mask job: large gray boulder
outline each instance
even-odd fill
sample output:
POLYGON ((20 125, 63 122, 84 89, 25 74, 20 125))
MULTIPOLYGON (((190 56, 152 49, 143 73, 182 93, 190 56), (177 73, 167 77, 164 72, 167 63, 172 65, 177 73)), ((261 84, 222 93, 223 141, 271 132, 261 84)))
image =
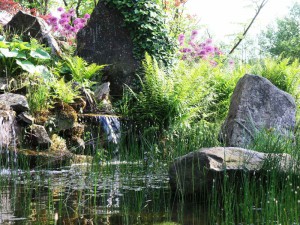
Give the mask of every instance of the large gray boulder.
POLYGON ((50 29, 46 22, 41 18, 33 16, 25 12, 21 11, 19 11, 4 27, 4 29, 14 33, 21 34, 23 38, 27 39, 28 41, 31 37, 35 38, 52 49, 52 54, 55 54, 60 55, 61 51, 58 45, 58 44, 54 38, 50 33, 50 29))
POLYGON ((289 136, 295 127, 296 117, 296 108, 295 101, 292 96, 278 88, 265 78, 258 76, 247 74, 239 80, 232 96, 228 115, 220 131, 220 139, 224 142, 226 146, 233 146, 244 147, 250 144, 255 135, 264 130, 271 130, 280 135, 289 136))
POLYGON ((29 110, 29 107, 27 99, 25 96, 18 94, 9 93, 5 93, 0 95, 0 103, 1 105, 5 105, 12 108, 18 114, 29 110))
POLYGON ((80 57, 82 57, 89 62, 100 64, 108 64, 104 72, 103 81, 110 81, 111 95, 114 96, 121 96, 123 92, 123 84, 131 85, 135 79, 135 75, 134 74, 139 65, 139 61, 134 58, 133 51, 133 43, 130 36, 130 32, 124 27, 124 20, 120 12, 106 5, 103 1, 99 1, 92 14, 87 26, 80 30, 77 35, 77 52, 80 57))
POLYGON ((236 147, 216 147, 212 148, 204 148, 194 152, 192 152, 176 159, 170 166, 169 170, 170 186, 173 191, 179 191, 186 195, 203 192, 211 190, 214 183, 217 183, 224 178, 225 172, 231 182, 237 182, 240 177, 238 176, 246 172, 251 175, 259 177, 259 175, 268 173, 270 169, 277 169, 277 172, 283 174, 288 174, 292 171, 295 172, 295 161, 287 154, 273 154, 263 153, 236 147))

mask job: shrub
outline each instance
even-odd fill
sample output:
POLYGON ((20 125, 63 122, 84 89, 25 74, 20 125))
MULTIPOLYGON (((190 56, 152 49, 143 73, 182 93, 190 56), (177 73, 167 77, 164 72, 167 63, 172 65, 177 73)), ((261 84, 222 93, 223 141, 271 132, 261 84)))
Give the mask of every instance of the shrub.
POLYGON ((271 81, 272 83, 280 89, 289 93, 295 98, 298 103, 299 99, 299 94, 300 74, 300 69, 299 62, 300 61, 296 60, 290 63, 290 59, 286 58, 287 59, 281 58, 276 59, 272 58, 266 58, 258 64, 252 67, 251 72, 264 77, 271 81))
MULTIPOLYGON (((147 54, 143 63, 143 79, 140 78, 142 90, 138 93, 133 92, 130 88, 128 88, 129 92, 123 98, 124 102, 127 107, 123 111, 129 117, 139 124, 146 124, 161 130, 167 128, 171 128, 175 129, 181 126, 187 127, 191 124, 193 120, 205 118, 208 106, 212 102, 213 96, 213 92, 206 82, 205 77, 198 73, 201 69, 185 68, 187 65, 183 63, 185 62, 179 63, 172 73, 168 74, 161 68, 158 65, 157 61, 148 55, 147 54)), ((204 63, 200 65, 206 69, 211 65, 204 63)))

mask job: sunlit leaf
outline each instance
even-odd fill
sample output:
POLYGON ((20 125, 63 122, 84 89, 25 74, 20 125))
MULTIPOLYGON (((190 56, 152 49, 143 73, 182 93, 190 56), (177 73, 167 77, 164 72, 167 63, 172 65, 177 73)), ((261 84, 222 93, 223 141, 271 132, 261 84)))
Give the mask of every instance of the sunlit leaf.
POLYGON ((26 60, 22 61, 17 59, 16 62, 22 69, 30 73, 35 73, 36 69, 35 65, 31 63, 32 62, 26 60))
POLYGON ((5 48, 0 48, 0 50, 1 54, 7 58, 17 57, 18 53, 19 53, 18 50, 14 50, 10 51, 9 49, 5 48))
POLYGON ((30 56, 34 58, 41 59, 50 59, 51 57, 47 52, 41 49, 35 49, 37 50, 33 50, 30 52, 30 56))

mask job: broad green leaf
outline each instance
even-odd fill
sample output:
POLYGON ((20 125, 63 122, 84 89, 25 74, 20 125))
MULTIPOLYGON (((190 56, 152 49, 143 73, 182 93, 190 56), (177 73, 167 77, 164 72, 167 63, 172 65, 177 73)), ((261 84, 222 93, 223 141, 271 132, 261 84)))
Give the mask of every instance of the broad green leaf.
POLYGON ((0 48, 0 51, 3 56, 7 58, 10 58, 17 57, 18 53, 19 53, 18 50, 14 50, 10 51, 9 49, 5 48, 0 48))
POLYGON ((2 41, 0 41, 0 48, 8 48, 8 46, 6 42, 2 41))
POLYGON ((30 55, 31 57, 39 59, 50 59, 51 57, 47 52, 41 49, 37 49, 34 51, 35 50, 31 50, 30 55))
POLYGON ((38 65, 40 66, 36 66, 35 71, 36 72, 45 80, 43 81, 51 81, 54 77, 52 73, 48 70, 48 68, 42 65, 38 65))
POLYGON ((36 72, 36 68, 35 65, 30 62, 31 61, 25 60, 23 61, 16 59, 16 63, 24 70, 30 73, 31 73, 31 74, 36 72))
POLYGON ((17 56, 16 57, 16 58, 23 59, 27 59, 26 54, 24 52, 20 51, 19 51, 17 56))

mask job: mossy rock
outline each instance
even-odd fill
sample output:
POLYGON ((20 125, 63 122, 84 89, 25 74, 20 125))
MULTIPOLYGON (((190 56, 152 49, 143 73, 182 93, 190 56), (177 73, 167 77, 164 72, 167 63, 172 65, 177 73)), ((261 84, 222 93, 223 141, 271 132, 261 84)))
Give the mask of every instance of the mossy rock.
POLYGON ((57 132, 73 128, 75 123, 76 123, 78 118, 77 115, 76 111, 69 105, 65 103, 57 103, 52 111, 52 116, 48 121, 49 126, 51 126, 53 127, 53 131, 57 132))

